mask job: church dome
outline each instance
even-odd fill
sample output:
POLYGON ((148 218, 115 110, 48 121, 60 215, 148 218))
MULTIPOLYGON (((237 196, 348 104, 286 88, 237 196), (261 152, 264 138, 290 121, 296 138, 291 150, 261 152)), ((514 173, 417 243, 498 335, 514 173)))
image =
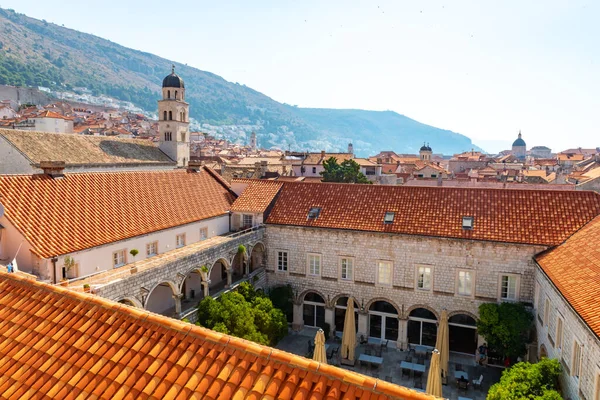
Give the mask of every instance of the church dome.
POLYGON ((171 74, 170 74, 163 79, 162 87, 165 88, 184 88, 184 83, 183 79, 178 76, 174 71, 174 67, 173 65, 171 74))
POLYGON ((526 143, 525 142, 521 137, 521 133, 519 133, 518 138, 518 139, 513 142, 512 146, 515 147, 526 147, 526 143))
POLYGON ((424 144, 420 149, 420 151, 432 151, 431 147, 430 147, 424 143, 424 144))

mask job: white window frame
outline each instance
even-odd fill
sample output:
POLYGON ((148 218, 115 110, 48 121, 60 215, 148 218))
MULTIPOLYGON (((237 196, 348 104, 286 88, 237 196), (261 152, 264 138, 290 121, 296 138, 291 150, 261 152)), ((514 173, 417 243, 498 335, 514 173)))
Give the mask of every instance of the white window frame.
POLYGON ((559 315, 557 315, 557 319, 555 337, 555 348, 561 350, 563 346, 563 340, 564 322, 563 318, 559 315))
POLYGON ((354 279, 355 260, 354 257, 344 256, 339 256, 339 276, 340 280, 349 281, 353 281, 354 279), (344 267, 347 270, 344 277, 344 267))
MULTIPOLYGON (((498 299, 505 301, 518 301, 520 293, 519 294, 520 280, 520 274, 504 273, 500 273, 498 280, 498 299), (508 297, 502 297, 503 283, 504 277, 508 277, 508 284, 510 285, 510 279, 514 277, 514 298, 508 297)), ((509 286, 507 290, 507 294, 509 292, 510 286, 509 286)))
POLYGON ((459 269, 456 273, 456 284, 455 291, 456 295, 469 298, 473 298, 475 293, 475 271, 466 269, 459 269), (460 290, 461 273, 469 274, 470 282, 471 283, 470 288, 470 293, 461 293, 460 290))
POLYGON ((307 275, 312 276, 321 276, 322 268, 322 258, 321 254, 317 253, 307 253, 306 264, 307 270, 307 275))
POLYGON ((250 227, 254 226, 254 215, 250 214, 242 214, 242 227, 250 227), (246 218, 248 218, 250 219, 250 223, 248 225, 246 222, 246 218))
POLYGON ((202 227, 201 229, 200 227, 199 234, 200 234, 199 239, 201 241, 208 239, 208 227, 202 227))
POLYGON ((550 308, 550 300, 547 296, 545 299, 544 307, 543 320, 543 326, 548 327, 549 322, 550 308))
POLYGON ((416 265, 415 268, 415 289, 422 291, 432 291, 433 285, 433 267, 429 265, 416 265), (421 283, 421 270, 423 270, 423 284, 422 288, 419 284, 421 283), (426 275, 428 275, 428 286, 425 286, 426 281, 425 278, 426 275), (427 274, 424 270, 428 270, 427 274))
POLYGON ((277 250, 277 261, 276 271, 281 273, 285 273, 289 271, 289 252, 286 250, 277 250), (285 269, 282 268, 285 267, 285 269))
POLYGON ((583 356, 583 346, 576 340, 574 340, 573 343, 572 366, 571 364, 571 375, 579 380, 581 373, 581 367, 583 356))
POLYGON ((121 250, 114 251, 112 255, 113 264, 113 268, 117 268, 127 264, 127 254, 126 249, 119 249, 121 250), (121 262, 118 262, 118 258, 122 258, 121 262))
POLYGON ((158 255, 158 241, 153 241, 146 244, 146 255, 147 257, 151 257, 157 255, 158 255))
POLYGON ((376 282, 377 286, 381 286, 390 287, 393 285, 394 271, 394 265, 392 261, 388 260, 377 260, 376 263, 376 282), (386 264, 389 265, 389 282, 383 281, 382 282, 381 267, 386 264))
POLYGON ((186 235, 185 233, 181 233, 181 234, 176 235, 176 248, 180 248, 185 246, 186 244, 186 235))

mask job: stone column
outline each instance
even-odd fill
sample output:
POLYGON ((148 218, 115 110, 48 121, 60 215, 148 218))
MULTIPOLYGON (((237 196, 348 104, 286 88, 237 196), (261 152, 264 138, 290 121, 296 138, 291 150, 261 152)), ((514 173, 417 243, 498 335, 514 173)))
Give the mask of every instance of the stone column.
POLYGON ((203 288, 204 297, 208 297, 209 295, 209 285, 210 281, 202 281, 201 284, 203 288))
POLYGON ((303 304, 301 303, 294 302, 293 307, 293 316, 292 329, 295 331, 299 331, 303 328, 304 324, 303 317, 303 304))
POLYGON ((329 334, 331 338, 335 329, 334 307, 327 307, 326 305, 325 310, 325 323, 329 324, 331 330, 329 334))
POLYGON ((175 312, 177 315, 181 314, 182 311, 181 306, 182 294, 174 294, 172 296, 175 302, 175 312))
POLYGON ((407 328, 408 330, 408 320, 409 319, 400 317, 399 320, 399 327, 398 332, 397 347, 401 350, 406 350, 408 347, 407 328))
POLYGON ((360 311, 359 309, 358 316, 358 324, 357 341, 359 341, 361 334, 368 338, 368 312, 366 311, 360 311))
POLYGON ((227 278, 227 282, 225 288, 227 288, 231 287, 232 283, 232 276, 233 272, 232 268, 227 268, 229 269, 226 269, 227 278))

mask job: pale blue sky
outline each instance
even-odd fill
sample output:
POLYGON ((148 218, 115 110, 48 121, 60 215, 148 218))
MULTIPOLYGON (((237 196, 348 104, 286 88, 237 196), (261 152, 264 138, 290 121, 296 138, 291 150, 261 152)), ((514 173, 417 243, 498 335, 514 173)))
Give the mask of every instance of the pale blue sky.
POLYGON ((218 74, 228 80, 245 84, 279 101, 306 107, 357 108, 395 111, 425 123, 465 134, 490 152, 509 146, 521 128, 528 146, 546 145, 557 151, 570 147, 595 147, 600 145, 600 1, 505 0, 501 1, 389 1, 285 0, 221 1, 80 1, 0 0, 1 7, 100 36, 125 46, 149 52, 218 74), (491 141, 504 141, 493 146, 491 141))

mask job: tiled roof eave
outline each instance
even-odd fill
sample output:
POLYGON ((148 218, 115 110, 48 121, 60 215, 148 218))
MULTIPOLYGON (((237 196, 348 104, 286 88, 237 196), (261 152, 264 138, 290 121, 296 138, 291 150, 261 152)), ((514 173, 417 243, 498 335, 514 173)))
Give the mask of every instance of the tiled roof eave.
POLYGON ((542 242, 533 242, 512 241, 477 238, 471 238, 454 235, 430 235, 419 233, 392 231, 384 231, 352 228, 354 229, 314 225, 273 223, 268 221, 264 225, 282 226, 286 226, 299 228, 318 229, 326 229, 340 231, 361 232, 368 233, 392 235, 402 235, 429 238, 454 239, 474 241, 500 243, 534 246, 556 246, 558 243, 542 242))

